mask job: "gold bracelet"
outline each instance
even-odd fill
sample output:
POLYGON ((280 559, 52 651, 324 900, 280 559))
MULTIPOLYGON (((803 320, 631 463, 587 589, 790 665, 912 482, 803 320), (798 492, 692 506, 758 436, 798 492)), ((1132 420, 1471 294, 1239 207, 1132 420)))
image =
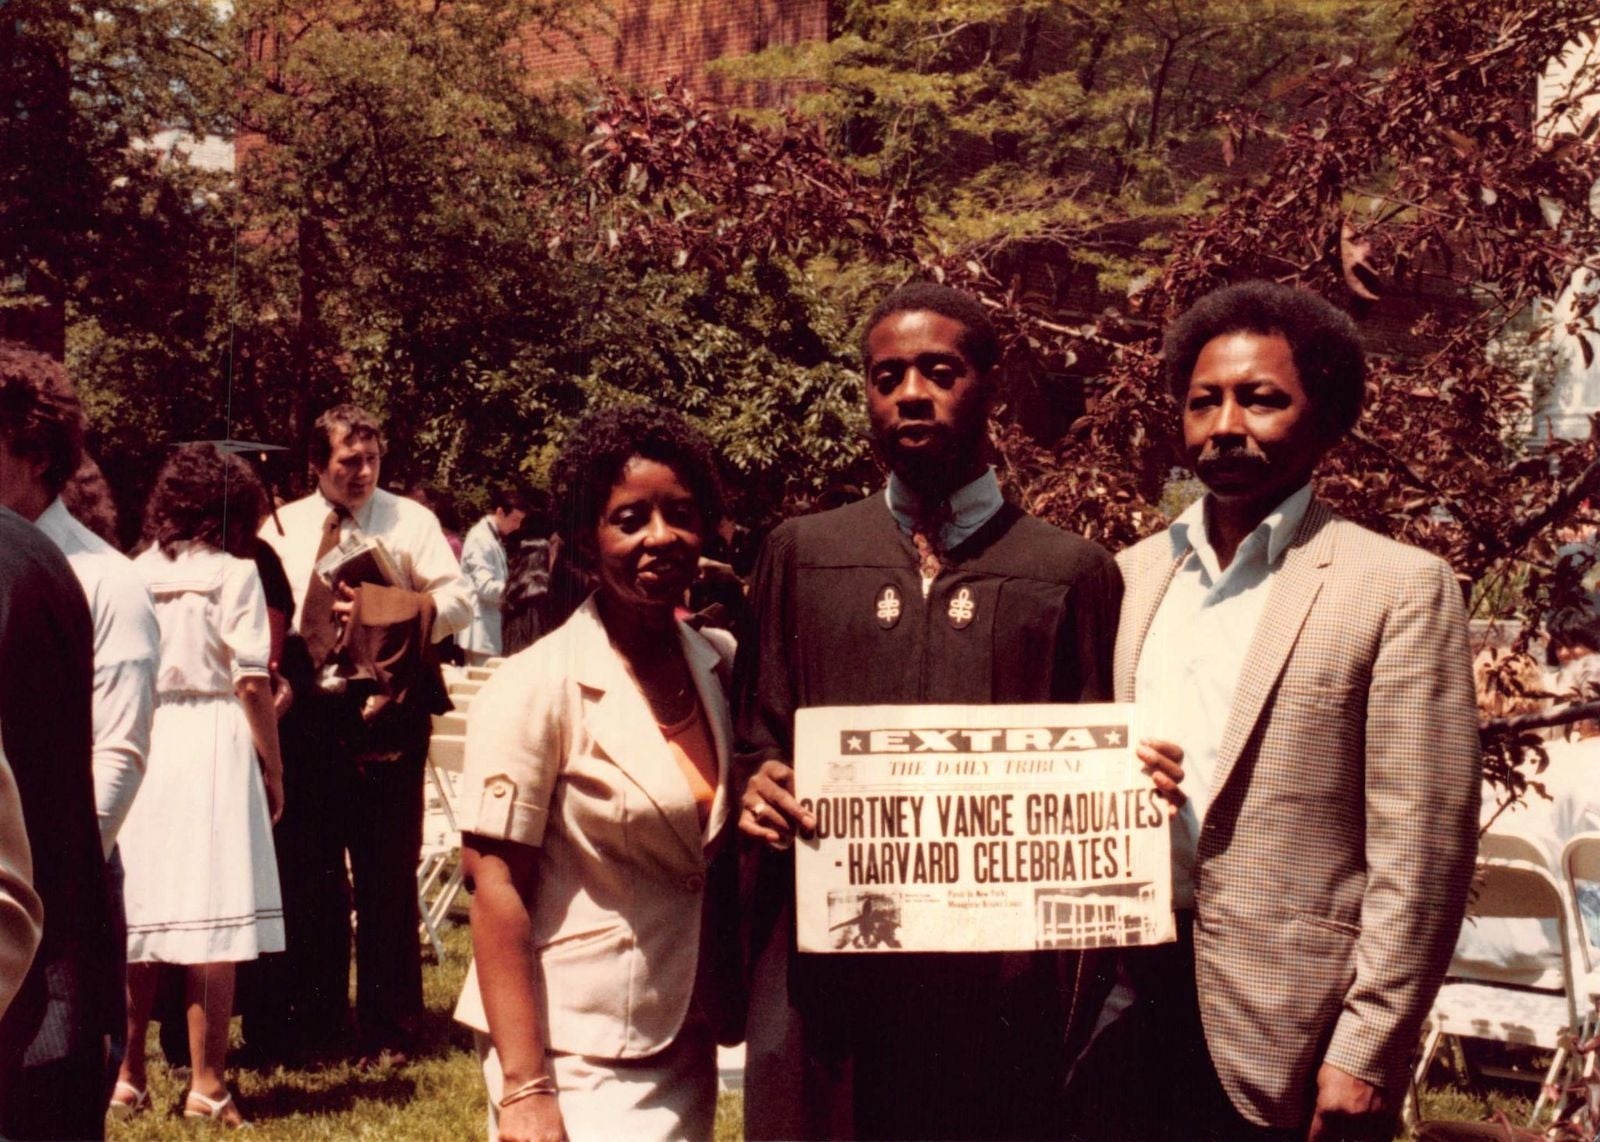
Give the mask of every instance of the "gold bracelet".
POLYGON ((508 1106, 531 1097, 544 1095, 553 1096, 557 1095, 557 1087, 554 1081, 545 1073, 525 1082, 503 1096, 497 1106, 502 1110, 508 1106))

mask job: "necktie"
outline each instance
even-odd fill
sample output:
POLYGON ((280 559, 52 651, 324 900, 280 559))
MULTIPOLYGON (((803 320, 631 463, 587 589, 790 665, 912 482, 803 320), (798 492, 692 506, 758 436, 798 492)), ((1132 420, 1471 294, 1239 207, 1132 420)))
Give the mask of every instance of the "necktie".
POLYGON ((924 579, 930 580, 937 577, 942 567, 941 558, 926 533, 918 529, 912 536, 913 542, 919 556, 919 570, 924 579))
POLYGON ((301 630, 314 664, 320 668, 338 641, 339 629, 332 612, 333 595, 331 589, 315 571, 315 564, 338 545, 341 522, 346 513, 337 508, 329 512, 324 523, 311 577, 305 593, 301 614, 301 630))

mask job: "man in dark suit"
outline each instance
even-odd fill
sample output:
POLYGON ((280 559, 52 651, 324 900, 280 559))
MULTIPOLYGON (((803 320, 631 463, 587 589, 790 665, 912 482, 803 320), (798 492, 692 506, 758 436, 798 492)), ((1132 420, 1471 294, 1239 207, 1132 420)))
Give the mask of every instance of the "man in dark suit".
MULTIPOLYGON (((92 778, 93 625, 85 595, 64 555, 46 535, 9 509, 0 508, 0 740, 16 778, 34 865, 34 885, 46 910, 42 942, 17 997, 0 1022, 0 1135, 12 1138, 100 1138, 111 1081, 107 1065, 108 1038, 122 1020, 121 970, 126 951, 114 930, 92 778)), ((39 374, 42 359, 0 342, 0 504, 45 473, 61 482, 76 469, 81 451, 81 420, 43 407, 51 396, 70 401, 63 377, 39 374)))
MULTIPOLYGON (((85 597, 64 557, 44 535, 9 509, 0 508, 0 737, 16 778, 34 862, 34 882, 47 918, 40 949, 17 997, 0 1024, 0 1134, 13 1138, 100 1138, 110 1088, 106 1055, 108 1038, 121 1014, 119 968, 126 951, 114 938, 91 779, 92 626, 85 597)), ((0 473, 14 458, 6 441, 0 440, 0 473)))

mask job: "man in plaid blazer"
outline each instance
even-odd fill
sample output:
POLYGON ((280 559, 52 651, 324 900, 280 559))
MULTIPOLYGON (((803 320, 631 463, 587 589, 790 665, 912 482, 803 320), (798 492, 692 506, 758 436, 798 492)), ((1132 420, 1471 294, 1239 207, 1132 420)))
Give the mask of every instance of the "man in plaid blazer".
POLYGON ((1342 520, 1310 494, 1312 470, 1359 414, 1365 370, 1354 326, 1345 315, 1311 294, 1254 281, 1208 295, 1175 325, 1165 341, 1165 363, 1182 411, 1185 446, 1208 494, 1171 525, 1118 557, 1127 586, 1115 650, 1115 696, 1139 701, 1142 733, 1183 747, 1187 803, 1172 823, 1179 943, 1132 953, 1097 1039, 1073 1078, 1082 1135, 1138 1138, 1390 1137, 1422 1022, 1447 966, 1460 925, 1475 854, 1480 760, 1465 616, 1457 581, 1443 561, 1342 520))

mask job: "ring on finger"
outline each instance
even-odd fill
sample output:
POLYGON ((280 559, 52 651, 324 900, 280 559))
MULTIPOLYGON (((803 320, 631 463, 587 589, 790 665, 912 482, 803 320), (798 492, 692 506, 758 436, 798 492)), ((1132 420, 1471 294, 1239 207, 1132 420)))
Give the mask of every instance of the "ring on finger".
POLYGON ((764 801, 758 800, 748 807, 752 817, 759 819, 764 816, 768 807, 764 801))

